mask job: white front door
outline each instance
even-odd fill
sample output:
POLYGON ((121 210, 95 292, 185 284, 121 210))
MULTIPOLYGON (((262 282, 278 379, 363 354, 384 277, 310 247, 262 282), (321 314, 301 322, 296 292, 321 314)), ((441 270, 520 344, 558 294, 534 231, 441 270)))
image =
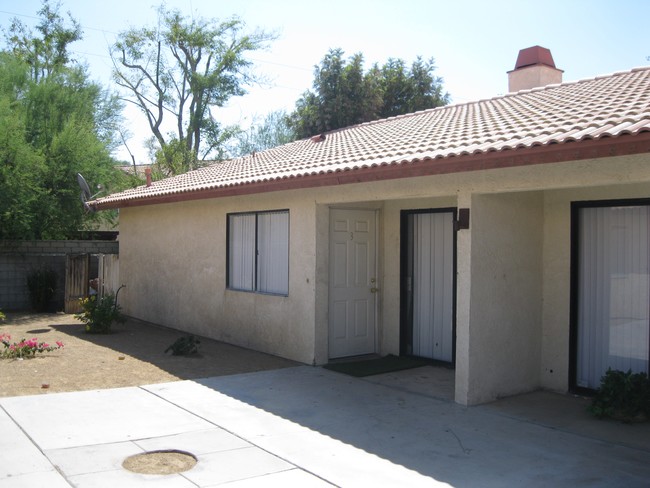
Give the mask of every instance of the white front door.
POLYGON ((373 353, 376 351, 375 343, 376 325, 376 295, 378 288, 376 273, 376 212, 372 210, 353 210, 331 209, 330 214, 330 233, 329 328, 329 358, 336 358, 373 353))

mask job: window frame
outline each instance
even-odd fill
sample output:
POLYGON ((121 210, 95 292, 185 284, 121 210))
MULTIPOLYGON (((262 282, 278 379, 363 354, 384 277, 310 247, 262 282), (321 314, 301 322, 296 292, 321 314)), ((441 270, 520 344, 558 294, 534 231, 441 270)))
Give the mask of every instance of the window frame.
POLYGON ((275 296, 289 296, 289 272, 290 244, 290 210, 286 208, 284 209, 278 209, 258 211, 230 212, 226 214, 226 290, 275 296), (260 291, 260 278, 259 274, 260 266, 260 216, 269 214, 286 214, 287 222, 286 247, 287 251, 286 258, 287 263, 286 276, 286 291, 281 292, 265 291, 260 291), (231 267, 231 217, 244 216, 254 216, 253 258, 253 270, 252 289, 240 288, 232 286, 231 267))

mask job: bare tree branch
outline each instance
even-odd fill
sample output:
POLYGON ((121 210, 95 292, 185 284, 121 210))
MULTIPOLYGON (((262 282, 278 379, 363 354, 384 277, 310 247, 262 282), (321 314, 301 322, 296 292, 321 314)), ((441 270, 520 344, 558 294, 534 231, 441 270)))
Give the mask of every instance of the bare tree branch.
POLYGON ((210 108, 222 107, 230 98, 245 93, 245 87, 259 79, 251 69, 251 63, 244 58, 247 53, 263 47, 276 36, 260 31, 242 36, 243 22, 236 18, 223 21, 187 18, 175 10, 168 10, 163 6, 158 9, 159 18, 157 28, 130 29, 120 34, 112 52, 115 80, 125 91, 124 98, 141 109, 159 146, 159 158, 164 159, 169 172, 185 171, 197 164, 199 156, 218 157, 224 153, 223 146, 236 133, 218 125, 210 108), (165 128, 175 127, 176 135, 164 134, 165 128))

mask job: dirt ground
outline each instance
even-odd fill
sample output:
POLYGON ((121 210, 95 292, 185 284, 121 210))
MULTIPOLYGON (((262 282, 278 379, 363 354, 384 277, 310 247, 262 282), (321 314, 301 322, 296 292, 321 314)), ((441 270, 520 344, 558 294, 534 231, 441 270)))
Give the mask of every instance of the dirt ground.
POLYGON ((6 320, 0 323, 0 333, 10 333, 13 342, 35 337, 50 344, 60 341, 64 343, 64 348, 28 359, 0 359, 0 397, 45 394, 56 392, 87 390, 141 385, 250 372, 294 366, 295 362, 200 337, 199 352, 192 356, 174 356, 164 352, 170 345, 187 333, 133 320, 113 325, 113 333, 105 335, 86 334, 84 325, 73 316, 61 313, 49 314, 8 314, 6 320))

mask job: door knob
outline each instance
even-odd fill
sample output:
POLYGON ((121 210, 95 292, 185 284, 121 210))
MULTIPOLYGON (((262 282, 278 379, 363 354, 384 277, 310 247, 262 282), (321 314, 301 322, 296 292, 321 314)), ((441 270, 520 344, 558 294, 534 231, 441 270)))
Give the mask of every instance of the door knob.
POLYGON ((379 288, 373 287, 370 289, 371 293, 377 293, 379 290, 379 288))

